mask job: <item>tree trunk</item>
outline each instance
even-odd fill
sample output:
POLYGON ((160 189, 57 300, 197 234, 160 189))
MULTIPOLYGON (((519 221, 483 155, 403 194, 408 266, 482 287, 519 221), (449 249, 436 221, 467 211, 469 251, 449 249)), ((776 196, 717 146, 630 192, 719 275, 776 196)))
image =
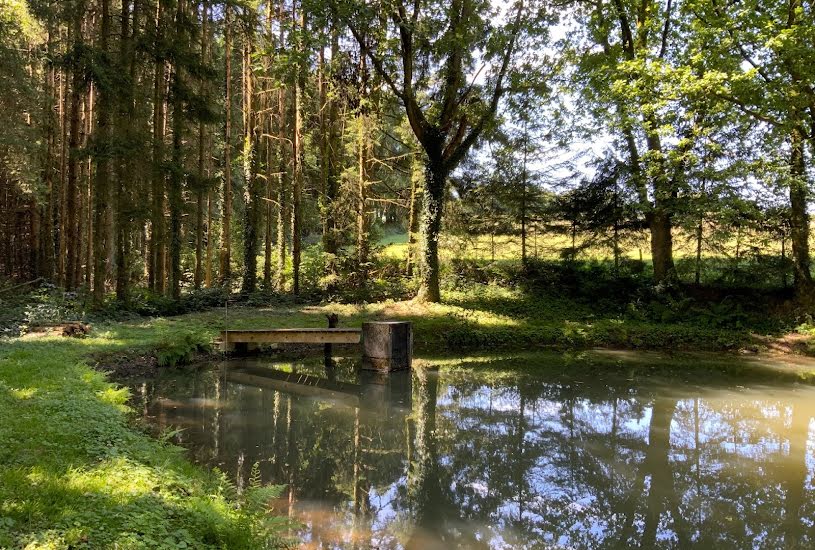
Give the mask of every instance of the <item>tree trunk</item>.
POLYGON ((791 176, 789 196, 790 200, 790 234, 794 264, 794 285, 797 293, 801 294, 809 292, 812 286, 808 238, 809 238, 809 215, 807 211, 808 196, 802 134, 798 128, 791 132, 791 176))
MULTIPOLYGON (((78 234, 83 237, 76 249, 78 258, 74 265, 75 267, 73 276, 78 286, 82 278, 81 268, 83 264, 81 259, 84 258, 85 272, 85 287, 91 289, 93 269, 93 246, 96 229, 93 218, 93 187, 92 168, 93 160, 90 154, 80 167, 80 181, 84 182, 85 188, 79 190, 78 202, 78 234)), ((94 83, 90 82, 83 102, 84 108, 81 123, 83 130, 83 136, 81 142, 81 149, 88 151, 88 140, 93 130, 94 90, 94 83)))
MULTIPOLYGON (((287 162, 286 131, 286 120, 287 116, 286 103, 286 91, 281 87, 278 92, 278 114, 277 118, 278 128, 278 189, 277 200, 278 204, 277 213, 277 255, 277 266, 275 282, 275 288, 279 293, 285 290, 286 238, 286 231, 288 216, 287 162)), ((280 41, 283 42, 283 26, 281 26, 281 34, 280 41)), ((282 1, 280 19, 283 20, 282 9, 282 1)))
MULTIPOLYGON (((76 267, 79 257, 78 249, 81 243, 79 239, 77 213, 78 209, 77 198, 78 194, 79 148, 81 136, 80 120, 82 105, 82 93, 85 88, 84 75, 84 70, 77 66, 78 60, 73 60, 74 64, 71 69, 73 79, 70 95, 70 106, 69 139, 67 157, 67 170, 65 196, 65 236, 64 247, 65 253, 64 284, 66 289, 72 290, 77 286, 76 267)), ((82 20, 85 10, 84 2, 78 2, 75 8, 71 30, 73 37, 73 47, 76 53, 83 49, 82 20)))
POLYGON ((323 217, 323 246, 327 259, 326 271, 332 279, 338 275, 337 257, 338 247, 336 209, 335 203, 338 193, 341 168, 341 138, 339 134, 338 113, 338 100, 333 94, 329 97, 329 83, 334 82, 336 64, 339 53, 339 35, 336 28, 336 23, 332 21, 331 26, 331 63, 328 69, 323 68, 321 92, 321 122, 322 150, 323 204, 321 210, 323 217))
POLYGON ((232 100, 231 87, 231 66, 232 46, 231 3, 227 3, 225 9, 225 37, 224 41, 225 55, 225 123, 224 146, 224 172, 223 209, 221 233, 220 270, 220 279, 222 283, 228 284, 231 278, 231 230, 232 208, 231 153, 231 104, 232 100))
MULTIPOLYGON (((93 303, 97 306, 101 305, 105 298, 105 288, 107 264, 107 254, 109 245, 107 228, 110 210, 109 206, 110 190, 110 131, 112 92, 108 85, 99 84, 97 88, 99 93, 97 128, 96 149, 97 157, 93 185, 93 224, 94 228, 93 251, 93 303)), ((107 59, 111 20, 110 13, 110 0, 101 0, 102 16, 101 34, 99 44, 103 59, 107 59)))
MULTIPOLYGON (((208 201, 206 164, 207 154, 207 127, 203 120, 199 120, 198 127, 198 159, 196 195, 195 253, 194 284, 194 289, 200 289, 205 277, 204 268, 204 222, 208 201)), ((207 66, 209 62, 207 44, 211 39, 208 32, 209 5, 205 0, 201 6, 201 27, 200 58, 203 66, 207 66)), ((203 92, 208 88, 206 79, 202 78, 199 83, 203 92)))
POLYGON ((787 289, 788 283, 787 277, 786 244, 786 234, 782 231, 780 236, 781 238, 781 260, 782 282, 782 287, 787 289))
POLYGON ((246 25, 247 31, 246 42, 243 49, 244 121, 244 139, 243 158, 244 178, 246 183, 244 223, 244 268, 241 291, 245 294, 254 293, 257 288, 257 257, 259 246, 259 235, 261 212, 260 206, 261 198, 258 170, 258 125, 254 105, 254 77, 252 67, 252 58, 254 43, 254 17, 252 12, 246 25))
MULTIPOLYGON (((117 158, 117 181, 116 196, 117 200, 116 269, 116 295, 119 302, 127 302, 130 282, 130 264, 133 224, 131 179, 134 165, 133 158, 135 151, 129 149, 123 158, 117 158)), ((128 68, 130 77, 129 87, 122 99, 124 104, 120 106, 117 131, 126 136, 128 144, 132 140, 130 126, 134 123, 135 109, 134 99, 137 74, 137 63, 135 45, 137 39, 140 5, 138 0, 133 0, 132 9, 132 27, 129 26, 130 4, 129 0, 123 0, 122 5, 121 38, 121 69, 128 68)))
MULTIPOLYGON (((275 143, 272 137, 274 130, 272 111, 272 91, 268 80, 264 79, 263 83, 262 100, 263 111, 264 157, 265 164, 264 195, 265 201, 262 209, 264 218, 264 234, 265 238, 264 247, 263 285, 266 290, 272 289, 273 233, 274 234, 272 184, 277 163, 275 157, 275 143)), ((274 51, 276 44, 273 21, 274 17, 274 4, 270 0, 266 7, 265 43, 269 50, 274 51)), ((273 55, 264 56, 264 72, 270 72, 275 60, 273 55)))
POLYGON ((425 186, 423 198, 423 216, 422 220, 423 258, 421 277, 421 284, 417 298, 422 301, 437 303, 441 301, 439 281, 439 238, 444 204, 446 181, 448 174, 441 162, 428 159, 425 168, 425 186))
POLYGON ((644 116, 645 127, 653 130, 647 132, 646 139, 649 153, 655 157, 654 164, 650 169, 655 172, 653 179, 653 191, 654 197, 653 206, 648 215, 648 219, 651 238, 652 261, 654 272, 654 282, 657 284, 673 276, 674 272, 671 211, 672 201, 676 195, 671 178, 668 176, 665 156, 661 144, 660 138, 653 129, 658 127, 657 121, 649 116, 644 116))
POLYGON ((54 242, 55 228, 54 224, 56 208, 58 203, 55 167, 55 155, 57 140, 58 121, 55 117, 54 108, 56 100, 56 70, 52 61, 54 53, 54 29, 53 18, 49 16, 47 31, 47 59, 45 63, 46 81, 44 100, 43 113, 45 120, 45 133, 46 149, 43 170, 43 177, 46 187, 45 207, 42 216, 40 245, 41 249, 40 255, 41 263, 38 275, 51 280, 55 277, 55 251, 54 242))
POLYGON ((367 132, 368 116, 362 115, 359 120, 358 155, 357 208, 356 233, 356 243, 358 278, 358 284, 361 289, 367 285, 369 254, 369 236, 367 202, 369 147, 367 132))
MULTIPOLYGON (((164 216, 165 200, 165 155, 164 148, 166 117, 166 61, 160 55, 155 64, 153 118, 153 134, 151 204, 151 230, 149 246, 150 254, 148 281, 149 288, 159 293, 163 293, 165 288, 164 255, 163 251, 165 240, 165 220, 164 216)), ((164 31, 164 0, 158 0, 156 15, 156 47, 160 49, 164 31)))
POLYGON ((417 173, 422 164, 418 162, 418 153, 413 158, 413 169, 411 175, 411 182, 408 227, 408 244, 406 274, 411 279, 414 275, 415 267, 417 263, 417 237, 419 233, 420 209, 421 208, 420 201, 421 195, 419 187, 417 184, 417 173))
MULTIPOLYGON (((59 183, 59 190, 56 194, 58 203, 55 214, 55 223, 57 232, 56 253, 56 279, 59 285, 65 287, 66 283, 67 231, 67 215, 66 211, 67 195, 67 178, 69 150, 69 92, 68 88, 69 74, 69 69, 66 65, 59 72, 60 77, 58 97, 59 108, 60 140, 59 183)), ((68 42, 72 41, 69 34, 68 42)), ((62 38, 62 31, 59 36, 62 38)))
POLYGON ((522 166, 521 199, 520 206, 521 238, 521 258, 523 266, 526 267, 527 263, 527 182, 528 176, 527 171, 528 149, 528 133, 527 122, 525 119, 524 124, 524 144, 522 166))
MULTIPOLYGON (((184 109, 181 94, 176 92, 172 94, 172 104, 173 110, 172 169, 170 173, 170 183, 168 192, 170 219, 170 234, 169 253, 170 275, 170 294, 174 300, 179 300, 181 296, 181 249, 182 245, 181 224, 183 202, 182 191, 184 175, 183 135, 184 123, 184 109)), ((185 4, 184 0, 179 0, 177 5, 175 39, 181 43, 186 39, 186 33, 183 29, 183 23, 185 4)), ((175 91, 182 89, 182 76, 180 63, 176 58, 172 72, 175 91)))
POLYGON ((672 230, 670 216, 664 209, 655 207, 649 217, 649 223, 651 238, 651 248, 654 273, 654 282, 658 283, 670 277, 673 272, 674 266, 672 255, 672 230))
MULTIPOLYGON (((302 63, 298 62, 296 67, 295 78, 293 159, 294 163, 292 197, 292 227, 291 231, 292 247, 292 290, 295 295, 300 293, 301 234, 302 228, 301 196, 303 184, 303 170, 305 155, 303 140, 303 105, 306 71, 302 63)), ((304 54, 305 13, 301 4, 299 17, 296 10, 297 3, 293 1, 292 10, 293 25, 299 26, 299 32, 296 36, 296 47, 299 54, 304 54)))
POLYGON ((701 216, 697 225, 696 234, 696 254, 695 277, 695 282, 697 285, 700 284, 701 274, 701 261, 703 238, 703 220, 701 216))

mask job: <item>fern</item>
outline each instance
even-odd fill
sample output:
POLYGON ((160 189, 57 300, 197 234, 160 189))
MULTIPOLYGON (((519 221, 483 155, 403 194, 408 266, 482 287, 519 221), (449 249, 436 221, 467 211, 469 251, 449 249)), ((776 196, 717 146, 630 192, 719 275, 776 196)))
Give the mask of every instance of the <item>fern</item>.
POLYGON ((260 463, 255 461, 252 466, 250 472, 249 481, 248 479, 249 488, 256 488, 261 486, 260 463))

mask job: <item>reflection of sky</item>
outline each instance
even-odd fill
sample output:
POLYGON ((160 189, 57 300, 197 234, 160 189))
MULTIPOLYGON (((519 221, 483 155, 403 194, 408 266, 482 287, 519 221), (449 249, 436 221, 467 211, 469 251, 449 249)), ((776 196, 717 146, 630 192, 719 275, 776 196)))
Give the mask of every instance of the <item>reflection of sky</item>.
POLYGON ((413 409, 361 410, 360 419, 361 447, 354 451, 354 409, 315 398, 296 397, 236 384, 227 387, 228 402, 218 401, 205 381, 186 387, 179 383, 157 388, 151 414, 167 425, 184 425, 183 441, 198 459, 225 465, 227 472, 239 452, 246 454, 244 471, 258 461, 265 481, 284 484, 290 477, 286 446, 296 445, 295 495, 317 495, 329 483, 332 497, 308 497, 330 513, 334 524, 353 525, 353 457, 360 457, 370 515, 360 524, 370 531, 364 541, 378 547, 399 547, 409 538, 417 503, 412 499, 435 484, 439 495, 428 505, 441 539, 486 543, 493 548, 522 547, 544 543, 579 548, 644 546, 671 547, 695 544, 702 546, 777 547, 795 541, 802 546, 813 545, 815 457, 815 390, 810 388, 700 388, 673 384, 670 391, 657 387, 612 388, 547 382, 529 376, 503 386, 476 372, 468 375, 440 376, 436 406, 436 429, 421 443, 418 431, 425 422, 414 382, 413 409), (293 403, 291 426, 281 424, 287 415, 282 408, 273 425, 270 403, 284 395, 293 403), (218 438, 218 456, 213 460, 211 450, 218 438), (415 432, 409 449, 407 425, 415 432), (213 429, 223 431, 216 439, 213 429))

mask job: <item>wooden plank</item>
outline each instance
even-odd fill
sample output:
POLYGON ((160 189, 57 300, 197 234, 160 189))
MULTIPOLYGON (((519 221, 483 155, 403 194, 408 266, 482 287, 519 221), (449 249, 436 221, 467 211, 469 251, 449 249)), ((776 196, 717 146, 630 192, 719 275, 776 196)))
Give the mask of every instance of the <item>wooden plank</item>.
POLYGON ((221 331, 221 340, 224 345, 238 343, 291 343, 314 344, 350 344, 359 343, 361 339, 361 329, 339 328, 328 329, 315 328, 311 329, 283 329, 233 330, 221 331))

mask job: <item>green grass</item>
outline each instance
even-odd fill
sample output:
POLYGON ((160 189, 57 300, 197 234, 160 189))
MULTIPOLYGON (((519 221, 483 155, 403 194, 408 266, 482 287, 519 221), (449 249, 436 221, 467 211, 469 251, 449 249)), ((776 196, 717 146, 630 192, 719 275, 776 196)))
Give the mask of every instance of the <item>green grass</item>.
POLYGON ((267 513, 263 497, 272 498, 277 489, 257 488, 240 496, 224 476, 195 467, 184 458, 182 450, 157 440, 133 428, 128 422, 125 390, 117 388, 88 366, 84 360, 92 353, 119 351, 133 346, 147 349, 173 333, 170 328, 157 321, 150 330, 138 326, 98 331, 94 337, 81 340, 62 338, 19 339, 0 344, 0 503, 0 547, 51 548, 259 548, 278 545, 282 531, 281 521, 267 513))
MULTIPOLYGON (((206 348, 222 329, 326 327, 326 313, 339 313, 341 326, 359 326, 367 319, 398 319, 413 321, 416 350, 422 353, 446 351, 467 352, 488 350, 583 349, 598 347, 622 349, 717 351, 732 350, 756 344, 755 334, 762 328, 751 324, 739 325, 741 317, 733 315, 736 325, 721 324, 725 314, 706 319, 699 311, 691 310, 674 315, 672 311, 662 313, 659 322, 636 312, 613 313, 611 308, 596 301, 579 300, 556 292, 537 294, 491 285, 471 284, 462 289, 443 291, 443 304, 431 304, 408 301, 384 301, 373 304, 273 305, 266 307, 231 307, 227 313, 221 308, 172 317, 142 320, 96 326, 94 334, 104 337, 104 344, 93 345, 94 353, 124 349, 152 351, 157 349, 168 357, 167 363, 180 362, 197 348, 206 348)), ((763 334, 775 334, 768 328, 763 334)))
MULTIPOLYGON (((496 260, 518 260, 521 256, 521 240, 519 235, 478 235, 468 236, 443 233, 440 237, 440 256, 443 262, 454 258, 465 259, 487 260, 492 258, 494 249, 496 260)), ((553 260, 559 259, 561 251, 571 247, 572 243, 570 234, 549 232, 536 234, 531 230, 527 240, 527 251, 530 257, 553 260)), ((651 261, 650 238, 646 231, 632 236, 621 244, 623 257, 651 261)), ((780 254, 780 243, 770 239, 763 235, 745 231, 740 246, 742 253, 749 253, 750 249, 759 248, 766 254, 780 254)), ((696 254, 695 233, 689 233, 677 228, 674 232, 674 259, 695 258, 696 254)), ((404 257, 407 251, 407 233, 392 233, 380 239, 377 244, 382 247, 385 255, 398 258, 404 257)), ((609 247, 595 246, 588 246, 579 253, 578 259, 584 260, 588 259, 603 260, 613 258, 613 252, 609 247)), ((734 255, 737 246, 736 239, 733 237, 720 244, 720 248, 734 255)), ((720 257, 721 251, 710 250, 705 243, 703 250, 703 258, 720 257)), ((576 240, 577 247, 581 246, 586 236, 578 233, 576 240)))

